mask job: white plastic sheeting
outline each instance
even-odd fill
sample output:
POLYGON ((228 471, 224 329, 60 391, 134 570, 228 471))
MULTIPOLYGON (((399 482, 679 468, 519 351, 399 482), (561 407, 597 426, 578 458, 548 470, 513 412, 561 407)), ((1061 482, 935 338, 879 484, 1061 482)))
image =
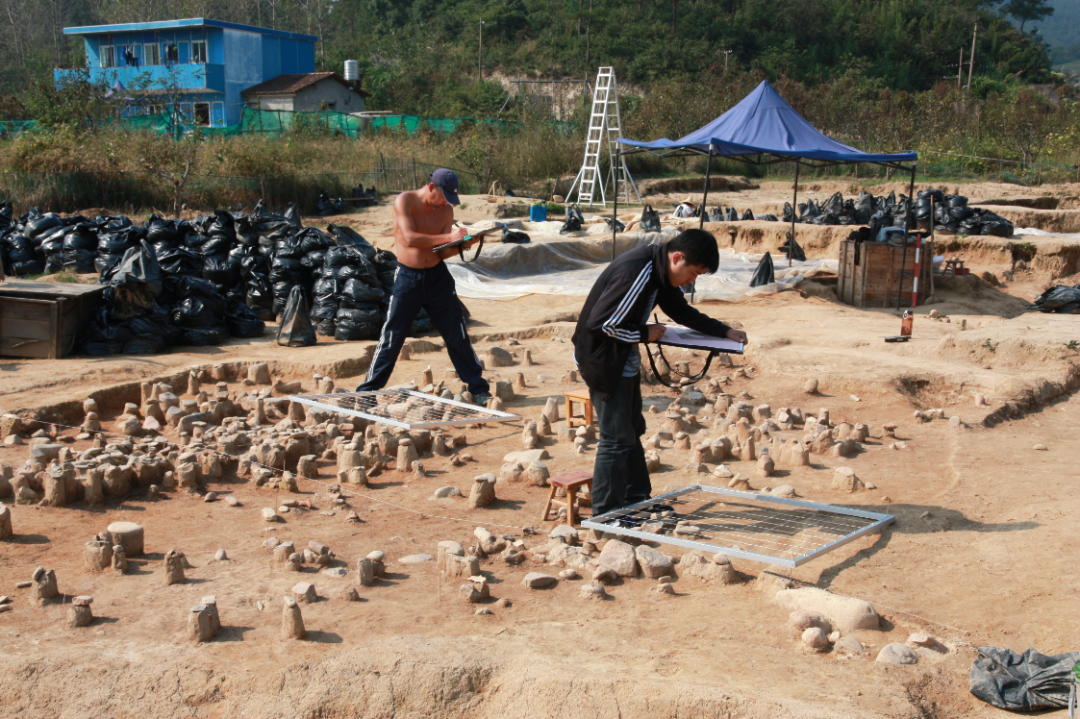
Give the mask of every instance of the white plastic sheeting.
MULTIPOLYGON (((453 261, 447 263, 457 285, 457 292, 463 298, 510 300, 530 294, 545 294, 586 297, 596 280, 612 258, 612 240, 610 236, 592 239, 538 237, 534 236, 534 241, 525 245, 505 244, 486 244, 479 260, 469 263, 453 261)), ((734 302, 744 297, 777 292, 793 288, 807 276, 822 271, 837 272, 837 260, 795 261, 789 270, 785 255, 773 255, 776 282, 755 288, 748 285, 761 256, 720 249, 720 268, 715 274, 702 276, 697 281, 695 297, 700 300, 718 300, 734 302)), ((668 229, 660 233, 620 233, 617 238, 616 256, 641 245, 671 241, 679 232, 668 229)), ((526 230, 533 234, 540 224, 549 225, 559 223, 527 223, 526 230)))
POLYGON ((1051 237, 1076 238, 1080 237, 1080 233, 1060 233, 1048 232, 1034 228, 1018 228, 1014 230, 1014 235, 1042 236, 1051 237))

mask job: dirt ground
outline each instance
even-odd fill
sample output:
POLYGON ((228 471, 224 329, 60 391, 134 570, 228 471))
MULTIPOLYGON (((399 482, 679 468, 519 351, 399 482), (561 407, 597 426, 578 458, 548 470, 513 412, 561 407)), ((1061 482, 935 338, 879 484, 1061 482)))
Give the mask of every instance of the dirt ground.
MULTIPOLYGON (((1078 319, 1022 311, 1047 279, 1018 272, 997 288, 975 278, 942 284, 937 303, 918 308, 913 341, 889 345, 882 340, 900 329, 896 312, 842 306, 825 283, 732 304, 702 303, 700 310, 746 329, 752 343, 733 369, 713 367, 710 377, 729 377, 723 391, 778 407, 829 408, 832 420, 868 423, 871 435, 857 456, 845 459, 812 456, 810 465, 759 479, 751 462, 725 462, 755 487, 790 483, 802 499, 893 514, 896 523, 792 570, 735 558, 743 582, 712 587, 679 572, 673 597, 657 594, 654 579, 622 579, 601 603, 578 598, 582 578, 537 591, 521 586, 525 573, 561 571, 531 558, 513 567, 494 557, 481 562, 491 590, 490 615, 477 615, 433 563, 400 564, 402 556, 435 552, 442 539, 471 545, 478 525, 538 547, 556 523, 539 519, 547 489, 500 482, 494 507, 468 510, 464 498, 431 499, 434 489, 451 484, 467 495, 475 475, 498 471, 506 453, 520 448, 520 423, 464 429, 473 461, 457 469, 444 457, 423 458, 431 476, 418 481, 392 467, 347 493, 348 508, 331 508, 334 461, 321 460, 319 481, 300 481, 298 496, 312 505, 268 526, 259 513, 291 496, 228 477, 209 488, 238 498, 240 507, 174 492, 155 502, 138 493, 99 508, 11 506, 15 536, 0 545, 0 594, 13 597, 12 610, 0 614, 0 716, 23 717, 525 717, 1005 717, 968 693, 967 675, 978 647, 987 645, 1052 654, 1080 649, 1076 612, 1080 453, 1078 319), (764 570, 872 603, 884 620, 880 629, 851 631, 867 650, 861 658, 807 652, 759 574, 764 570), (117 520, 145 526, 147 551, 126 575, 84 569, 81 548, 97 532, 117 520), (339 579, 305 568, 302 576, 275 568, 264 540, 326 543, 349 574, 339 579), (872 661, 881 648, 917 632, 933 635, 950 649, 942 658, 902 667, 872 661), (302 605, 307 641, 280 638, 282 599, 299 580, 314 582, 320 600, 302 605), (223 628, 216 640, 198 646, 182 638, 190 607, 216 595, 223 628), (16 588, 38 565, 55 570, 64 601, 35 607, 28 590, 16 588), (388 575, 374 587, 357 587, 355 562, 375 549, 385 551, 388 575), (164 586, 163 555, 173 547, 185 552, 192 566, 185 584, 164 586), (93 595, 94 624, 74 630, 64 622, 71 596, 93 595), (877 488, 848 494, 829 488, 834 467, 847 466, 877 488), (960 418, 960 428, 941 420, 916 424, 912 412, 932 408, 960 418), (819 395, 801 391, 810 377, 820 380, 819 395), (897 423, 896 440, 883 438, 882 424, 897 423), (341 591, 356 585, 360 602, 345 601, 341 591), (344 522, 350 508, 362 521, 344 522)), ((107 430, 138 382, 175 375, 197 364, 269 362, 276 377, 299 381, 312 393, 314 371, 351 388, 365 368, 374 343, 321 342, 311 348, 281 348, 267 337, 157 356, 0 362, 0 408, 29 417, 38 409, 67 417, 65 405, 99 392, 107 430)), ((475 348, 529 349, 536 363, 485 372, 492 381, 523 374, 528 387, 506 409, 536 420, 547 398, 585 387, 563 379, 573 365, 569 337, 581 298, 530 296, 507 302, 468 300, 475 348)), ((438 381, 451 366, 436 336, 398 364, 391 383, 417 381, 429 365, 438 381)), ((665 443, 653 485, 657 493, 717 478, 685 472, 690 453, 665 443)), ((592 467, 595 442, 579 457, 569 443, 547 438, 550 474, 592 467)), ((344 218, 376 245, 389 246, 389 208, 344 218)), ((492 205, 471 197, 459 214, 467 223, 492 216, 492 205)), ((677 394, 657 385, 643 387, 647 404, 663 409, 677 394)), ((0 464, 19 466, 28 457, 28 446, 0 446, 0 464)), ((1011 186, 962 187, 970 197, 1008 198, 1011 186)), ((693 440, 716 437, 703 407, 693 440)), ((765 203, 780 187, 738 193, 765 203)), ((649 435, 659 427, 664 413, 648 413, 649 435)), ((652 543, 673 557, 685 554, 679 546, 652 543)), ((1006 277, 1009 266, 976 267, 1006 277)), ((1077 189, 1067 185, 1047 195, 1065 197, 1077 189)), ((802 438, 800 428, 778 436, 802 438)))

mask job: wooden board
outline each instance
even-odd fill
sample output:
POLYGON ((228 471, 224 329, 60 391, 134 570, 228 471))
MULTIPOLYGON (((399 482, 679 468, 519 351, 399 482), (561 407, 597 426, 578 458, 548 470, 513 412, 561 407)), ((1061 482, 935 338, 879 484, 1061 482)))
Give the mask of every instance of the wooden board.
POLYGON ((45 283, 17 280, 0 283, 0 355, 14 357, 52 359, 63 357, 71 351, 81 328, 89 321, 101 303, 104 290, 103 285, 84 285, 69 283, 45 283))
MULTIPOLYGON (((843 302, 857 307, 876 308, 896 307, 898 298, 902 309, 911 307, 914 281, 915 259, 915 246, 908 246, 906 260, 903 247, 895 247, 885 243, 863 242, 859 248, 859 263, 855 262, 856 249, 854 240, 841 242, 838 285, 838 297, 843 302), (905 276, 901 278, 901 265, 906 269, 905 276)), ((930 274, 932 270, 932 253, 925 240, 920 257, 919 296, 920 303, 925 302, 930 290, 930 274)))

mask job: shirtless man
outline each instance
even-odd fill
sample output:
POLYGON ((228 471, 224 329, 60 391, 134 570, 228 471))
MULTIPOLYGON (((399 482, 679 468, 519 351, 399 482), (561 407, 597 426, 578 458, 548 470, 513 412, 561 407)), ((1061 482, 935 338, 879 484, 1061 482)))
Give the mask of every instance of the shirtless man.
MULTIPOLYGON (((431 248, 467 237, 465 228, 453 229, 453 205, 459 204, 457 176, 449 169, 438 169, 421 189, 400 193, 394 203, 394 235, 398 264, 386 319, 365 381, 357 387, 357 391, 379 390, 386 386, 411 325, 421 308, 425 309, 444 340, 452 363, 477 404, 484 405, 491 399, 489 384, 482 376, 482 368, 468 337, 464 314, 456 293, 455 283, 443 260, 457 252, 456 247, 435 254, 431 248)), ((476 240, 464 245, 470 247, 476 240)))

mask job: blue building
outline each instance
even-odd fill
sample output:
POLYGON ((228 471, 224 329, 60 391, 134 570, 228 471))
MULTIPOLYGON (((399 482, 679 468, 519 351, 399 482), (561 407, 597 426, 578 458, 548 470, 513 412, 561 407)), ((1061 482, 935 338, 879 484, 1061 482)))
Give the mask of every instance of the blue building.
MULTIPOLYGON (((196 18, 170 21, 64 28, 64 34, 83 36, 88 66, 93 80, 105 80, 111 86, 120 81, 126 94, 137 99, 130 111, 159 112, 176 103, 180 112, 201 124, 215 127, 239 124, 245 102, 241 92, 277 76, 313 73, 316 37, 208 19, 196 18)), ((58 85, 71 70, 56 69, 55 79, 58 85)))

